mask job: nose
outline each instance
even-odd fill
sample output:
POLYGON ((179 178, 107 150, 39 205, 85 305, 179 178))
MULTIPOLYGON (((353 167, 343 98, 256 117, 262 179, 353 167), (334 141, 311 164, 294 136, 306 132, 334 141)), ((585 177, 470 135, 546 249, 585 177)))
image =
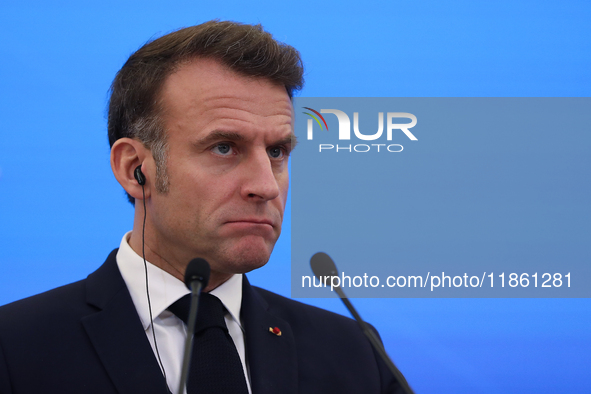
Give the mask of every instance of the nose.
POLYGON ((241 195, 245 200, 260 201, 268 201, 278 197, 280 192, 277 178, 278 174, 276 173, 266 150, 254 152, 247 159, 243 168, 244 174, 244 180, 241 189, 241 195))

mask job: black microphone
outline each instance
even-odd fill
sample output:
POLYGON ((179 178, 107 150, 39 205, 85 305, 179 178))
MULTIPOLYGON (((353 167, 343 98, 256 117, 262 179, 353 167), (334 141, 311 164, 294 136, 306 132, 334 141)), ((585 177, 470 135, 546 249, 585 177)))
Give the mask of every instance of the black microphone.
POLYGON ((190 310, 187 322, 188 329, 185 344, 181 376, 178 393, 184 393, 185 387, 188 377, 189 365, 191 359, 192 345, 198 309, 199 297, 202 289, 206 287, 208 283, 210 274, 210 268, 209 263, 204 259, 200 258, 196 258, 190 261, 186 269, 184 278, 186 286, 191 292, 191 299, 190 310))
MULTIPOLYGON (((193 286, 201 285, 202 287, 206 287, 208 283, 210 274, 210 268, 209 264, 205 259, 201 258, 195 258, 189 262, 185 272, 184 281, 186 285, 189 290, 193 291, 193 286)), ((200 292, 200 288, 198 292, 200 292)))
MULTIPOLYGON (((404 392, 408 394, 414 394, 413 390, 411 389, 406 380, 395 365, 386 352, 381 342, 375 333, 361 317, 347 297, 340 286, 333 287, 336 292, 360 326, 363 332, 369 340, 372 345, 399 383, 404 392)), ((312 256, 310 263, 313 273, 321 282, 327 280, 327 277, 340 276, 334 262, 325 252, 318 252, 312 256)))

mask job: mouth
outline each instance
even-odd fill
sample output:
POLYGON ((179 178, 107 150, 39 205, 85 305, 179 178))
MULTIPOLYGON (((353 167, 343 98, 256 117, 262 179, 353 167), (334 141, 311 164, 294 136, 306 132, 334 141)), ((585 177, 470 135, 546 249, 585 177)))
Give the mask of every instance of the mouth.
POLYGON ((229 234, 244 236, 260 236, 266 239, 276 238, 279 229, 274 225, 272 221, 265 219, 249 219, 232 220, 225 223, 225 228, 229 230, 229 234))
POLYGON ((228 221, 227 220, 226 224, 235 224, 254 225, 267 225, 273 227, 275 227, 273 221, 267 219, 261 218, 243 218, 245 219, 240 219, 228 221))

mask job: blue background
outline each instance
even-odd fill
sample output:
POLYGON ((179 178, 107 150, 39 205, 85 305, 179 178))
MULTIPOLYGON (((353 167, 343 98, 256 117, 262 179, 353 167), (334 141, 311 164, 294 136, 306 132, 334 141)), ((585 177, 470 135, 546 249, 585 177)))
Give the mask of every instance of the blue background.
MULTIPOLYGON (((133 211, 111 173, 106 132, 105 109, 110 82, 127 57, 148 39, 178 28, 216 18, 263 24, 275 37, 300 49, 305 62, 307 83, 301 96, 385 97, 538 96, 590 96, 591 5, 586 1, 510 1, 272 2, 236 2, 156 1, 46 2, 4 0, 0 6, 0 30, 2 34, 0 156, 0 305, 83 277, 100 265, 110 250, 119 244, 122 234, 131 228, 133 211)), ((418 393, 581 393, 591 391, 591 300, 582 299, 362 299, 355 302, 363 317, 378 327, 388 351, 418 393)), ((253 282, 281 294, 290 295, 290 238, 284 233, 268 266, 250 276, 253 282)), ((311 303, 346 314, 337 299, 306 299, 311 303)))

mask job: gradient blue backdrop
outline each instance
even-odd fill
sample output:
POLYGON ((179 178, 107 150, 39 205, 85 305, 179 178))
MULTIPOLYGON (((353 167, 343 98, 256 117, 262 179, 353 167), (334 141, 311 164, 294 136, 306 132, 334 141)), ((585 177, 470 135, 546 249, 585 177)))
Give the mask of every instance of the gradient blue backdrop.
MULTIPOLYGON (((118 245, 122 234, 131 228, 132 210, 110 171, 105 115, 108 86, 127 57, 151 37, 156 37, 174 29, 216 18, 263 24, 276 38, 299 48, 305 61, 307 84, 301 96, 339 96, 456 96, 590 96, 591 3, 584 1, 486 1, 296 2, 238 2, 154 1, 48 2, 4 0, 0 6, 1 59, 0 194, 0 305, 82 278, 99 266, 110 250, 118 245)), ((378 327, 390 354, 418 393, 591 393, 591 302, 587 299, 361 299, 356 303, 363 316, 378 327)), ((284 233, 268 266, 249 276, 254 283, 288 296, 290 292, 290 234, 284 233)), ((305 301, 342 313, 347 313, 336 298, 305 301)))

